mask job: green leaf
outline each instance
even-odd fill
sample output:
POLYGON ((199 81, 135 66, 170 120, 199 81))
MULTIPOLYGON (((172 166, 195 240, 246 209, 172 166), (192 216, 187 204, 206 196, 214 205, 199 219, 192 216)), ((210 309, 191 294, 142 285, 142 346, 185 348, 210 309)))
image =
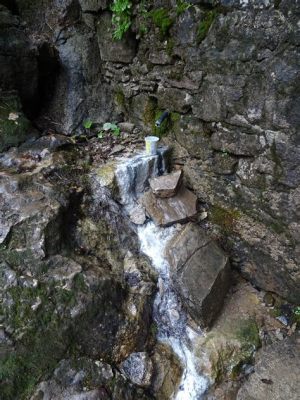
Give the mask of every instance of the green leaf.
POLYGON ((87 119, 88 120, 84 120, 83 123, 84 128, 89 129, 92 127, 93 123, 91 120, 87 119))
POLYGON ((115 127, 117 128, 112 130, 113 131, 113 135, 115 136, 119 136, 120 134, 120 128, 119 127, 115 127))
POLYGON ((118 129, 117 125, 113 123, 107 122, 108 123, 104 123, 103 126, 103 130, 106 131, 112 130, 113 131, 117 129, 118 129))
POLYGON ((100 131, 100 133, 99 131, 97 135, 98 139, 103 139, 104 135, 104 131, 100 131))

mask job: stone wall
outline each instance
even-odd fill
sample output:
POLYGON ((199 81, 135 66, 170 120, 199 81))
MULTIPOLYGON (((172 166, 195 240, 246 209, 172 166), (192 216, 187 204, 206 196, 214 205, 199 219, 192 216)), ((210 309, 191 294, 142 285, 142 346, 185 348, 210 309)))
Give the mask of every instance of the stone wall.
POLYGON ((202 201, 209 206, 209 225, 231 253, 234 265, 257 286, 277 293, 293 301, 300 301, 298 259, 300 252, 300 201, 299 102, 299 27, 297 23, 300 11, 300 0, 189 0, 190 8, 178 6, 183 3, 173 0, 134 1, 132 28, 119 43, 112 40, 110 0, 45 0, 42 7, 38 0, 17 0, 18 10, 21 20, 25 22, 24 30, 39 53, 42 46, 47 47, 46 55, 40 59, 47 63, 50 53, 59 65, 54 79, 48 81, 53 93, 45 100, 37 122, 42 129, 52 127, 61 132, 71 134, 80 131, 84 117, 96 122, 131 120, 146 133, 153 132, 155 119, 164 108, 172 112, 169 121, 163 128, 165 141, 174 145, 176 162, 183 163, 187 180, 202 201))

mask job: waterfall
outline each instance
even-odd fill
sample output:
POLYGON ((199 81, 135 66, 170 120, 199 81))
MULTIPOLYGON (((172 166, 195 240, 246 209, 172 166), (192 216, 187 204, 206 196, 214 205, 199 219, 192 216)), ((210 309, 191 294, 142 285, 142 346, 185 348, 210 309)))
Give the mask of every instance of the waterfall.
MULTIPOLYGON (((193 352, 193 344, 201 333, 195 331, 187 325, 187 316, 179 298, 174 290, 170 276, 170 267, 165 256, 165 251, 167 244, 180 228, 180 224, 165 228, 158 227, 151 221, 146 222, 142 225, 137 227, 137 231, 141 252, 148 256, 154 269, 158 272, 158 291, 154 301, 153 312, 153 317, 157 325, 157 340, 170 345, 181 361, 184 369, 180 384, 176 394, 174 393, 172 400, 200 400, 208 386, 208 380, 197 371, 197 359, 193 352)), ((119 160, 116 176, 120 194, 120 201, 123 205, 126 213, 130 212, 137 204, 138 199, 147 186, 148 177, 158 175, 160 163, 157 156, 148 156, 141 154, 129 159, 119 160)))

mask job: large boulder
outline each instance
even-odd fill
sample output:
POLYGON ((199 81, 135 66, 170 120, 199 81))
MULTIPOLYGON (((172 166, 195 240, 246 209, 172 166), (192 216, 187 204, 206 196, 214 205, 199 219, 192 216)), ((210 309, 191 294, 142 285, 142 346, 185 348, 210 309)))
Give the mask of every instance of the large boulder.
POLYGON ((300 393, 299 370, 300 372, 300 339, 298 334, 267 347, 257 354, 255 369, 254 373, 250 377, 248 381, 242 386, 237 395, 237 400, 282 400, 284 399, 295 400, 299 399, 300 393))
POLYGON ((217 244, 205 234, 203 230, 196 225, 190 223, 184 227, 169 243, 166 250, 166 254, 170 263, 172 276, 175 286, 191 316, 202 326, 209 326, 214 320, 222 307, 230 282, 230 270, 228 258, 217 244))

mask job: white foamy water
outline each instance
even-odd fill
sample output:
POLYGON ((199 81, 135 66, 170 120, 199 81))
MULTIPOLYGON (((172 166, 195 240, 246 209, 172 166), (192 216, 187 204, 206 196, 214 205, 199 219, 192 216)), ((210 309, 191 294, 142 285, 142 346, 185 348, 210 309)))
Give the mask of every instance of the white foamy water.
MULTIPOLYGON (((187 326, 187 317, 180 300, 173 287, 170 275, 170 267, 165 255, 165 250, 169 241, 176 233, 180 229, 179 225, 166 228, 157 227, 151 220, 142 225, 137 227, 137 232, 140 242, 140 247, 142 252, 150 258, 153 268, 159 273, 158 284, 158 291, 154 301, 153 312, 153 317, 157 325, 158 332, 156 338, 160 341, 170 345, 181 361, 184 369, 181 381, 178 390, 173 396, 172 400, 200 400, 208 386, 208 382, 206 378, 200 375, 196 368, 197 362, 197 357, 193 354, 194 342, 200 334, 196 332, 187 326)), ((121 201, 127 213, 135 206, 138 198, 144 190, 149 176, 153 176, 157 174, 157 157, 146 157, 140 155, 120 163, 116 175, 118 184, 120 189, 121 201)))

